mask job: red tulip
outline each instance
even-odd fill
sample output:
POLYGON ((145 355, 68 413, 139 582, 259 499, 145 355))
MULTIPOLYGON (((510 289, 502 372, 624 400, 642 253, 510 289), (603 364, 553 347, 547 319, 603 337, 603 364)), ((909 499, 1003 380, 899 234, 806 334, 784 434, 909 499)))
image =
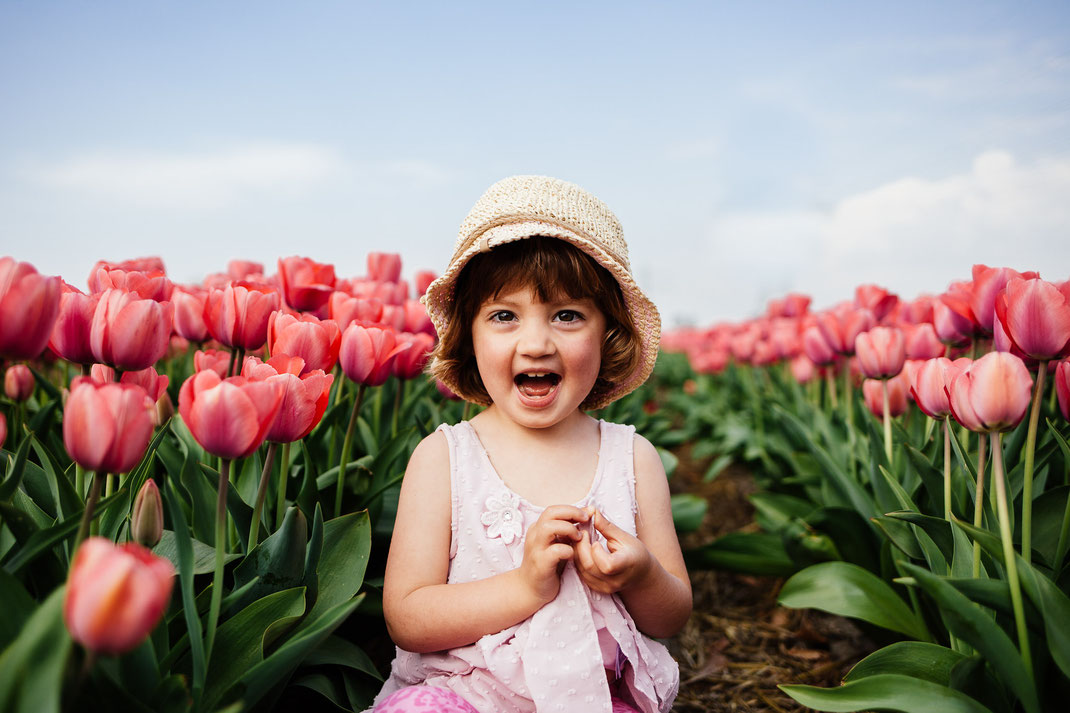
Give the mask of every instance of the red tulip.
POLYGON ((1012 278, 1022 278, 1027 279, 1039 277, 1036 272, 1027 272, 1021 273, 1010 268, 992 268, 979 264, 973 266, 973 280, 970 295, 970 308, 976 322, 985 334, 992 334, 995 315, 995 304, 997 295, 1001 292, 1012 278))
POLYGON ((100 268, 115 269, 126 271, 134 271, 146 273, 155 273, 166 274, 166 268, 161 258, 156 256, 131 259, 117 262, 112 262, 101 260, 94 264, 90 272, 89 280, 92 281, 100 268))
POLYGON ((402 264, 400 255, 396 253, 386 253, 372 252, 367 255, 368 276, 370 281, 397 283, 400 279, 402 264))
POLYGON ((809 296, 796 293, 790 293, 782 298, 771 300, 767 306, 767 316, 773 318, 781 317, 796 318, 807 314, 811 300, 809 296))
MULTIPOLYGON (((889 415, 894 418, 906 412, 908 405, 907 395, 908 387, 903 374, 884 380, 887 384, 889 399, 889 415)), ((882 379, 866 379, 862 386, 864 400, 867 407, 876 417, 883 418, 883 404, 882 379)))
POLYGON ((394 375, 405 380, 413 379, 420 375, 423 371, 430 353, 434 346, 434 338, 427 334, 422 333, 405 333, 400 336, 401 341, 406 341, 410 344, 396 355, 394 363, 394 375))
POLYGON ((203 370, 189 377, 181 388, 179 396, 179 413, 197 442, 211 454, 228 460, 248 456, 263 442, 279 410, 284 395, 281 384, 250 380, 242 375, 223 379, 213 370, 203 370))
POLYGON ((799 328, 800 322, 793 318, 775 318, 770 321, 768 340, 770 345, 780 359, 791 359, 802 352, 802 342, 799 328))
POLYGON ((372 326, 368 327, 354 323, 347 328, 342 336, 339 362, 345 374, 350 380, 369 386, 379 386, 390 376, 395 356, 408 346, 408 342, 398 343, 397 334, 391 329, 372 326))
POLYGON ((325 305, 335 287, 336 279, 333 265, 315 262, 309 258, 295 256, 278 260, 278 273, 282 286, 282 290, 287 304, 295 310, 315 310, 325 305))
POLYGON ((914 324, 932 323, 933 319, 933 312, 935 299, 929 295, 922 295, 909 302, 899 301, 897 313, 902 321, 914 324))
POLYGON ((0 411, 0 446, 2 446, 6 440, 7 432, 7 424, 5 415, 0 411))
POLYGON ((889 292, 884 288, 872 284, 858 286, 855 291, 855 307, 867 309, 873 313, 874 317, 878 322, 895 309, 899 301, 898 296, 889 292))
POLYGON ((223 289, 210 290, 206 297, 203 316, 209 333, 216 340, 229 347, 250 350, 260 349, 266 341, 268 321, 271 313, 279 309, 280 297, 278 291, 268 284, 238 281, 229 284, 223 289))
POLYGON ((961 373, 954 376, 948 393, 952 415, 960 424, 973 431, 991 432, 1012 430, 1022 420, 1031 402, 1032 380, 1023 361, 1016 356, 1003 352, 990 352, 975 361, 961 373))
POLYGON ((126 269, 117 266, 105 264, 95 270, 90 276, 88 285, 91 293, 98 294, 110 289, 123 289, 137 294, 144 299, 149 299, 159 302, 170 301, 174 284, 166 277, 163 270, 151 270, 145 271, 126 269))
POLYGON ((413 277, 414 288, 418 296, 424 295, 429 285, 438 277, 435 272, 427 270, 416 271, 413 277))
POLYGON ((437 333, 432 322, 429 317, 423 304, 416 300, 407 300, 404 305, 405 316, 404 331, 414 333, 421 332, 426 333, 434 338, 437 337, 437 333))
POLYGON ((170 302, 158 302, 140 297, 135 293, 120 289, 111 289, 102 293, 91 323, 90 346, 96 361, 127 370, 140 370, 152 365, 165 355, 168 347, 172 324, 173 307, 170 302))
POLYGON ((822 332, 818 326, 811 326, 806 329, 803 334, 803 349, 805 353, 811 361, 818 365, 825 366, 834 363, 837 355, 824 337, 822 332))
POLYGON ((58 315, 62 285, 60 278, 40 275, 32 265, 16 261, 8 256, 0 259, 0 356, 15 359, 35 359, 44 349, 48 342, 58 315))
POLYGON ((275 355, 265 363, 255 357, 247 357, 241 373, 252 381, 265 381, 282 384, 284 395, 277 415, 267 435, 267 440, 280 443, 289 443, 306 437, 320 421, 327 407, 330 389, 335 375, 326 373, 322 369, 306 370, 304 360, 297 356, 275 355))
POLYGON ((758 341, 760 337, 760 331, 752 325, 749 325, 731 337, 729 344, 733 356, 737 362, 744 363, 748 363, 752 359, 758 341))
POLYGON ((269 319, 268 332, 268 343, 271 354, 282 354, 303 358, 305 371, 322 370, 329 373, 336 364, 340 347, 341 333, 337 324, 329 319, 321 320, 309 314, 303 314, 296 316, 280 312, 274 312, 269 319))
POLYGON ((162 539, 164 521, 163 520, 162 502, 158 487, 150 476, 145 482, 136 497, 132 514, 130 527, 132 539, 142 546, 152 548, 162 539))
POLYGON ((63 611, 65 624, 73 639, 94 652, 111 655, 123 654, 133 649, 146 639, 166 611, 174 581, 174 567, 170 562, 136 543, 114 544, 104 537, 92 537, 83 542, 75 554, 68 579, 63 611))
POLYGON ((995 306, 996 320, 1013 347, 1032 359, 1045 360, 1055 359, 1070 355, 1070 300, 1056 285, 1037 278, 1025 280, 1013 277, 1007 284, 1004 292, 997 295, 995 306))
MULTIPOLYGON (((440 395, 449 400, 456 401, 462 401, 461 397, 452 391, 445 383, 440 380, 436 380, 436 388, 440 395)), ((0 443, 2 443, 1 439, 0 443)))
POLYGON ((174 331, 188 340, 195 342, 204 342, 208 337, 208 331, 204 316, 204 308, 207 295, 207 291, 197 287, 188 287, 176 286, 172 293, 172 302, 174 306, 174 331))
MULTIPOLYGON (((125 384, 134 384, 142 387, 148 396, 154 403, 158 401, 165 391, 169 383, 169 376, 158 374, 153 366, 142 370, 124 372, 118 382, 125 384)), ((115 371, 110 367, 95 363, 91 368, 90 375, 95 383, 111 383, 115 381, 115 371)))
POLYGON ((73 460, 87 470, 112 473, 129 472, 141 459, 152 436, 154 404, 143 388, 133 384, 112 383, 100 384, 87 377, 78 377, 72 381, 63 417, 63 434, 65 447, 73 460))
POLYGON ((930 322, 913 324, 908 323, 901 325, 904 335, 904 346, 907 359, 925 360, 943 356, 946 348, 939 338, 934 327, 930 322))
POLYGON ((231 356, 228 352, 212 349, 205 349, 194 352, 194 369, 196 373, 205 370, 211 370, 215 372, 222 378, 226 378, 230 362, 231 356))
POLYGON ((397 332, 404 332, 405 328, 407 316, 404 306, 397 304, 384 304, 383 311, 379 321, 382 324, 391 328, 397 332))
POLYGON ((947 345, 958 346, 968 343, 974 331, 974 321, 969 317, 965 316, 954 310, 941 298, 933 301, 933 326, 941 342, 947 345))
POLYGON ((16 364, 9 367, 5 372, 4 385, 5 393, 9 399, 19 402, 28 400, 33 392, 35 384, 34 375, 26 365, 16 364))
MULTIPOLYGON (((1055 382, 1058 400, 1061 411, 1065 419, 1070 420, 1070 360, 1064 360, 1057 364, 1055 370, 1055 382)), ((0 443, 2 443, 2 437, 0 437, 0 443)))
POLYGON ((800 354, 791 359, 790 364, 790 368, 793 376, 799 384, 803 384, 807 383, 814 379, 817 375, 817 367, 809 357, 804 354, 800 354))
POLYGON ((254 279, 259 280, 263 278, 264 270, 263 264, 259 262, 235 259, 228 262, 227 269, 228 276, 233 280, 245 280, 254 279))
POLYGON ((387 305, 401 305, 408 297, 408 286, 405 281, 393 282, 384 282, 361 280, 356 280, 350 283, 348 290, 353 296, 365 299, 375 299, 387 305))
POLYGON ((875 323, 874 315, 869 309, 857 308, 847 303, 843 303, 835 308, 818 314, 817 323, 826 341, 838 354, 847 355, 853 355, 857 336, 873 327, 875 323))
POLYGON ((911 380, 910 392, 920 409, 933 419, 941 419, 951 414, 948 391, 955 376, 969 366, 971 360, 961 359, 954 362, 944 356, 922 361, 911 380))
POLYGON ((71 362, 82 364, 89 364, 95 362, 90 343, 90 334, 92 321, 99 299, 99 295, 87 295, 64 282, 60 298, 58 315, 49 340, 49 346, 57 355, 71 362))
POLYGON ((893 327, 876 327, 857 336, 855 344, 859 367, 864 375, 870 378, 881 379, 892 377, 901 372, 905 359, 904 335, 900 329, 893 327))

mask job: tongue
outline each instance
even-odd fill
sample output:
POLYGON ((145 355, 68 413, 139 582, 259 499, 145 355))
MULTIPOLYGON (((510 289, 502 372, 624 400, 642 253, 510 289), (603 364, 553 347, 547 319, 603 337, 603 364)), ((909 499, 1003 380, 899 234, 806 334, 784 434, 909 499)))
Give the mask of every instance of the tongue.
POLYGON ((553 387, 554 381, 552 377, 547 376, 541 377, 521 377, 519 384, 519 388, 525 395, 533 397, 541 397, 547 395, 553 387))

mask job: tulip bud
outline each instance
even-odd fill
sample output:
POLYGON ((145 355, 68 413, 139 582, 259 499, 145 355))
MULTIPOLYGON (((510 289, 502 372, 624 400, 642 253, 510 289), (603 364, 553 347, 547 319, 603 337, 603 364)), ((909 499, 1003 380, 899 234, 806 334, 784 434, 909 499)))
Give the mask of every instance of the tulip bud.
POLYGON ((0 446, 2 446, 6 440, 7 432, 7 427, 6 418, 4 414, 0 411, 0 446))
POLYGON ((134 541, 148 548, 154 547, 162 538, 163 530, 163 517, 162 502, 158 487, 153 479, 148 478, 136 496, 131 522, 131 536, 134 541))
MULTIPOLYGON (((1060 409, 1065 419, 1070 420, 1070 360, 1064 360, 1057 364, 1055 370, 1055 382, 1057 395, 1060 409)), ((0 437, 0 443, 2 443, 2 437, 0 437)))
POLYGON ((34 376, 28 367, 22 364, 15 364, 7 369, 4 380, 4 387, 6 396, 16 402, 27 401, 33 393, 35 383, 34 376))

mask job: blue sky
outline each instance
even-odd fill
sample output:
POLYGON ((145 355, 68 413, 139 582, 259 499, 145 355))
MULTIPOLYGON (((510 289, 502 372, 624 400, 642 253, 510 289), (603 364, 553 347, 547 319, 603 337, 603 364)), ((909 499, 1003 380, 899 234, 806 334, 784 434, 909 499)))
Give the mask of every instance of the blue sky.
POLYGON ((1048 280, 1070 279, 1070 6, 1064 2, 814 3, 785 2, 299 3, 54 3, 2 1, 0 11, 0 250, 83 287, 93 261, 160 254, 176 281, 196 281, 238 256, 267 262, 296 253, 335 264, 340 275, 362 275, 368 250, 401 251, 407 271, 444 268, 458 224, 485 186, 510 173, 542 173, 577 182, 605 200, 623 220, 638 280, 661 308, 667 324, 745 318, 788 289, 810 293, 819 307, 850 297, 856 284, 875 281, 909 298, 967 276, 974 261, 1039 270, 1048 280))

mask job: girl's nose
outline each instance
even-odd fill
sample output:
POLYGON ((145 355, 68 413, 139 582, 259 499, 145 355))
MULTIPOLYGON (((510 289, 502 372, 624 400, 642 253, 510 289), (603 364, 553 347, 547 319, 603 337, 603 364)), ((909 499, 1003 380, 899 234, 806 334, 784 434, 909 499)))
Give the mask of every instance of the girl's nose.
POLYGON ((519 337, 517 346, 518 352, 526 356, 535 357, 545 356, 554 353, 555 347, 550 328, 546 325, 529 321, 522 329, 519 337))

